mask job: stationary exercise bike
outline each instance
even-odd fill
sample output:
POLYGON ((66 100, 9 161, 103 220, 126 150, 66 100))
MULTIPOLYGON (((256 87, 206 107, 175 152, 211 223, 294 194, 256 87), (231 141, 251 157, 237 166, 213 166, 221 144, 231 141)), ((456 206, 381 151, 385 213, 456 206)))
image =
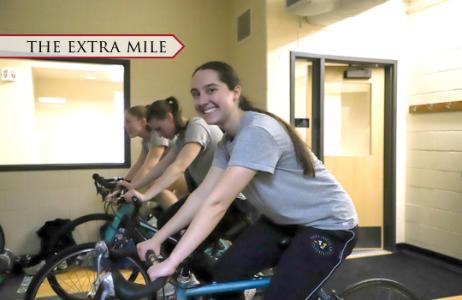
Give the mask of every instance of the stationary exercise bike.
POLYGON ((10 250, 5 248, 5 238, 3 230, 0 224, 0 285, 6 278, 6 274, 10 272, 12 270, 15 258, 13 253, 10 250))

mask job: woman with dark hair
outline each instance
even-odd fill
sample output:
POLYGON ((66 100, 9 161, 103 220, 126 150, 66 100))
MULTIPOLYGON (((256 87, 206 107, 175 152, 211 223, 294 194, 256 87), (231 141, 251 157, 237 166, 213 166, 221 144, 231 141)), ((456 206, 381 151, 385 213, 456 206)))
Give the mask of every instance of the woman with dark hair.
POLYGON ((154 101, 149 107, 147 113, 147 118, 150 128, 164 138, 173 140, 171 148, 155 167, 145 176, 132 181, 131 183, 123 182, 120 184, 130 189, 125 195, 125 199, 129 202, 134 195, 142 201, 146 201, 153 198, 187 172, 187 177, 190 178, 189 183, 190 189, 202 182, 211 165, 217 144, 222 138, 222 131, 216 126, 207 124, 202 118, 194 117, 188 120, 183 117, 177 98, 171 97, 166 99, 154 101), (152 183, 152 185, 143 193, 138 192, 137 189, 152 183))
POLYGON ((130 168, 124 178, 130 181, 135 180, 137 178, 145 176, 147 173, 160 159, 169 145, 169 140, 161 137, 156 132, 151 131, 147 123, 146 112, 147 114, 147 106, 141 105, 130 107, 125 111, 124 120, 124 127, 128 135, 132 139, 137 137, 141 138, 141 151, 135 163, 130 168))
MULTIPOLYGON (((315 299, 319 288, 351 252, 356 240, 357 215, 351 199, 341 186, 296 134, 293 128, 274 114, 255 108, 241 94, 241 86, 238 78, 231 66, 221 62, 209 62, 197 68, 193 74, 191 91, 196 111, 210 124, 216 124, 226 132, 217 149, 212 166, 203 182, 187 200, 183 206, 153 238, 137 245, 139 256, 143 259, 147 250, 152 249, 157 253, 168 236, 188 226, 186 231, 168 259, 150 268, 148 272, 152 280, 172 274, 180 263, 196 249, 218 223, 239 192, 243 191, 249 201, 261 214, 261 218, 240 235, 214 268, 214 281, 246 279, 266 268, 274 267, 274 275, 270 285, 266 291, 264 299, 315 299), (288 245, 281 247, 281 241, 290 238, 288 245)), ((243 295, 228 295, 224 298, 239 298, 243 295)))
MULTIPOLYGON (((130 108, 125 111, 124 120, 124 128, 131 139, 138 137, 141 138, 141 151, 137 159, 124 177, 126 181, 136 181, 146 176, 151 169, 156 165, 167 151, 170 144, 169 140, 158 135, 159 134, 151 129, 148 124, 147 119, 148 106, 138 105, 130 108)), ((169 206, 177 201, 179 197, 186 195, 186 184, 184 178, 180 178, 171 186, 160 193, 156 199, 159 204, 164 208, 169 206)))

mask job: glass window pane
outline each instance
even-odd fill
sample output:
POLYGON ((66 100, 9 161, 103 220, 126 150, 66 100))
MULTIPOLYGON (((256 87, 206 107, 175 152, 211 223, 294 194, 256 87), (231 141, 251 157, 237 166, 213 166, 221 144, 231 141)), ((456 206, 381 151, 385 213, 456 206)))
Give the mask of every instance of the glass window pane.
POLYGON ((297 59, 295 62, 295 83, 294 106, 294 119, 300 121, 307 120, 309 124, 300 124, 298 127, 296 121, 296 129, 298 133, 307 144, 307 145, 311 146, 311 122, 312 100, 312 62, 302 59, 297 59))
POLYGON ((124 66, 120 65, 32 60, 0 60, 0 67, 16 69, 17 79, 13 82, 0 82, 1 111, 0 116, 0 135, 2 147, 0 149, 0 165, 5 166, 23 165, 102 164, 125 164, 125 138, 123 126, 124 100, 124 66))
POLYGON ((347 82, 326 82, 325 87, 324 110, 324 146, 325 156, 365 156, 370 155, 371 147, 371 84, 366 82, 347 82))

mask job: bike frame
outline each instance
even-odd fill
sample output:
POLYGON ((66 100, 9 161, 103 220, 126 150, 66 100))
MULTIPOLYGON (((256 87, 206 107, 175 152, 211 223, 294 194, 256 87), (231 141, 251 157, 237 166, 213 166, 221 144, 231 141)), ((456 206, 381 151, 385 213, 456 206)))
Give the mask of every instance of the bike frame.
MULTIPOLYGON (((109 245, 113 240, 118 231, 118 230, 123 219, 127 217, 131 217, 135 208, 132 204, 128 203, 122 203, 119 207, 115 215, 113 220, 106 229, 104 233, 104 241, 109 245)), ((143 220, 136 220, 136 226, 139 226, 139 228, 144 229, 144 233, 146 234, 145 238, 151 238, 154 234, 158 232, 159 229, 154 226, 143 220)), ((171 237, 170 240, 174 240, 171 237)))
MULTIPOLYGON (((267 288, 271 281, 271 277, 255 277, 251 279, 219 283, 215 283, 189 286, 174 282, 176 296, 176 300, 186 300, 190 297, 233 292, 242 292, 249 289, 267 288)), ((106 243, 111 242, 117 232, 121 222, 126 216, 130 217, 135 209, 133 205, 128 203, 123 203, 118 209, 113 220, 106 230, 104 239, 106 243)), ((150 235, 154 235, 158 230, 158 229, 146 222, 138 220, 136 223, 150 235)), ((321 296, 321 299, 330 299, 329 297, 321 296)), ((322 288, 319 295, 324 295, 322 288)))
MULTIPOLYGON (((247 289, 263 288, 268 286, 270 283, 270 277, 259 277, 254 279, 236 281, 223 283, 216 283, 201 285, 186 287, 188 286, 175 285, 176 297, 177 300, 186 300, 190 297, 219 293, 236 292, 243 291, 247 289)), ((114 238, 123 219, 127 216, 131 216, 135 207, 128 203, 122 203, 116 213, 113 220, 105 231, 104 236, 104 241, 109 244, 114 238)), ((156 228, 147 223, 138 221, 138 225, 142 228, 146 230, 152 235, 157 232, 156 228)))
MULTIPOLYGON (((265 288, 269 286, 271 281, 271 277, 257 277, 252 279, 235 281, 222 283, 214 283, 202 285, 193 286, 189 287, 183 287, 178 284, 175 288, 176 296, 176 300, 186 300, 190 297, 197 296, 203 296, 212 294, 216 294, 234 292, 244 292, 245 290, 252 289, 265 288)), ((333 291, 333 294, 329 295, 324 287, 321 287, 318 292, 319 299, 324 300, 341 300, 342 298, 338 297, 333 291)))
MULTIPOLYGON (((270 277, 256 277, 256 278, 244 280, 221 283, 216 283, 191 286, 183 286, 179 284, 175 284, 176 298, 178 300, 185 300, 189 297, 206 295, 233 292, 241 292, 248 289, 264 288, 270 285, 270 277)), ((131 203, 122 203, 117 210, 112 221, 106 229, 104 233, 104 239, 105 243, 110 244, 117 233, 123 219, 132 215, 135 208, 131 203)), ((146 230, 150 236, 154 235, 158 230, 158 229, 146 222, 143 222, 138 220, 137 225, 146 230)))
POLYGON ((134 206, 128 203, 122 203, 118 209, 115 215, 113 220, 106 229, 104 235, 104 240, 106 243, 110 243, 112 241, 116 234, 120 225, 120 224, 125 216, 130 216, 134 209, 134 206))
POLYGON ((259 277, 259 278, 221 283, 215 283, 195 286, 189 287, 183 287, 179 285, 175 286, 176 296, 176 300, 187 300, 188 297, 209 295, 210 294, 224 293, 235 292, 241 292, 248 289, 264 288, 270 285, 270 281, 271 281, 269 277, 259 277))

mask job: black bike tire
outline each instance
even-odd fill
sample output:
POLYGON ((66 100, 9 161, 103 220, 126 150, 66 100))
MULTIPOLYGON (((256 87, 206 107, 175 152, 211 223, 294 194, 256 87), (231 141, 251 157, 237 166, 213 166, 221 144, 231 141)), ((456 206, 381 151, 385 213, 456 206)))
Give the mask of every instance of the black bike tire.
MULTIPOLYGON (((109 224, 114 219, 114 215, 110 214, 102 213, 96 213, 92 214, 84 215, 73 220, 61 228, 56 235, 55 239, 52 242, 53 245, 55 245, 61 237, 69 234, 73 235, 74 230, 79 226, 86 223, 97 221, 103 221, 109 224)), ((49 279, 55 283, 51 286, 55 293, 62 297, 67 296, 61 291, 63 290, 59 283, 53 278, 49 279)), ((129 281, 133 281, 138 276, 139 272, 134 270, 128 279, 129 281)), ((94 242, 91 243, 94 244, 94 242)))
POLYGON ((350 286, 344 291, 340 295, 341 298, 346 300, 353 299, 360 299, 358 298, 354 298, 355 293, 362 292, 366 289, 370 289, 387 288, 394 291, 409 300, 418 300, 419 298, 412 292, 407 288, 398 282, 390 279, 380 278, 373 278, 358 282, 350 286))
POLYGON ((1 225, 0 226, 0 254, 4 252, 5 248, 5 237, 3 229, 1 225))
MULTIPOLYGON (((32 300, 36 299, 37 293, 42 283, 48 278, 50 285, 57 295, 63 299, 76 300, 80 300, 83 298, 77 298, 67 294, 61 286, 57 282, 56 278, 52 272, 60 263, 79 253, 85 253, 94 250, 95 243, 87 243, 83 244, 77 245, 68 248, 54 256, 45 264, 33 278, 26 292, 24 299, 27 300, 32 300)), ((146 271, 145 265, 137 259, 130 258, 138 269, 136 272, 140 272, 146 282, 149 282, 149 276, 146 271)))
POLYGON ((85 223, 86 223, 94 221, 101 221, 110 222, 113 220, 114 216, 110 214, 100 213, 93 213, 95 214, 90 214, 79 217, 75 219, 68 223, 60 229, 56 235, 54 240, 51 243, 50 249, 54 249, 56 245, 60 238, 69 234, 73 235, 72 234, 76 228, 77 227, 85 223))

